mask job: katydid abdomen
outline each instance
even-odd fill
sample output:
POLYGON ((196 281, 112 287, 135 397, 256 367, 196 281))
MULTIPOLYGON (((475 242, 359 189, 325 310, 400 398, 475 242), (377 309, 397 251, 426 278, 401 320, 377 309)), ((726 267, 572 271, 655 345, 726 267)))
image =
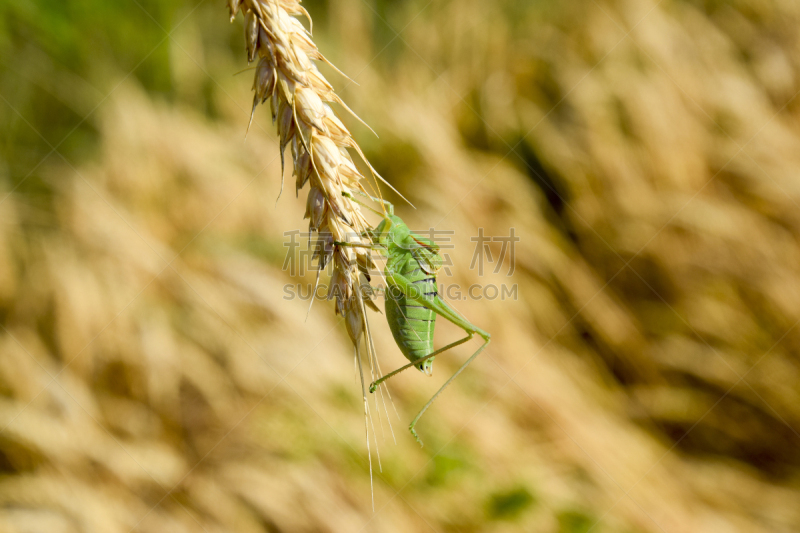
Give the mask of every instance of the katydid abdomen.
MULTIPOLYGON (((406 297, 404 293, 390 284, 388 288, 385 309, 387 320, 397 345, 408 360, 412 362, 422 358, 432 353, 436 313, 406 297)), ((422 270, 417 261, 408 255, 410 260, 405 262, 399 273, 411 283, 417 297, 432 300, 437 296, 435 276, 422 270)), ((416 367, 429 375, 432 369, 433 357, 424 361, 416 367)))

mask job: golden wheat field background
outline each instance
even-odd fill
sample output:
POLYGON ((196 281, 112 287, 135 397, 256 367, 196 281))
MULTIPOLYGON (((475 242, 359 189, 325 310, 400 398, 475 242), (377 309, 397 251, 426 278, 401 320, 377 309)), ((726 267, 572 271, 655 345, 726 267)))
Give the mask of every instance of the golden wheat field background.
MULTIPOLYGON (((448 286, 515 287, 516 298, 467 298, 452 303, 474 323, 492 333, 492 344, 434 404, 418 426, 423 448, 404 429, 421 406, 478 346, 477 340, 437 358, 432 379, 410 370, 389 381, 394 442, 385 415, 375 420, 381 472, 373 448, 375 505, 372 509, 360 387, 354 376, 352 344, 330 301, 316 301, 306 321, 308 300, 288 297, 315 275, 286 270, 288 232, 306 230, 304 194, 295 199, 290 167, 281 199, 279 146, 267 106, 258 109, 246 140, 253 72, 236 73, 247 67, 241 15, 231 24, 222 1, 36 1, 0 5, 0 532, 39 533, 342 531, 533 532, 788 532, 800 529, 800 3, 793 0, 616 0, 535 1, 319 0, 306 2, 320 51, 357 83, 319 66, 349 106, 377 131, 379 139, 346 113, 341 116, 377 170, 417 207, 382 189, 411 227, 451 232, 450 265, 438 281, 448 286), (512 228, 519 239, 513 256, 491 241, 484 271, 474 268, 475 235, 508 236, 512 228)), ((369 315, 383 371, 405 364, 382 315, 369 315)), ((460 329, 439 320, 437 347, 459 338, 460 329)))

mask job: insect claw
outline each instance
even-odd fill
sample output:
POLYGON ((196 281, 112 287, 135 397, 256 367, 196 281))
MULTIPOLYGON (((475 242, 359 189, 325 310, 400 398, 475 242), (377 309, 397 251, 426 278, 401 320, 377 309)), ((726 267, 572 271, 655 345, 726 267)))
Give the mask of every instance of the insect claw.
POLYGON ((412 423, 409 427, 410 432, 411 432, 415 439, 420 445, 422 447, 424 447, 424 445, 420 438, 418 436, 414 428, 414 424, 412 423))

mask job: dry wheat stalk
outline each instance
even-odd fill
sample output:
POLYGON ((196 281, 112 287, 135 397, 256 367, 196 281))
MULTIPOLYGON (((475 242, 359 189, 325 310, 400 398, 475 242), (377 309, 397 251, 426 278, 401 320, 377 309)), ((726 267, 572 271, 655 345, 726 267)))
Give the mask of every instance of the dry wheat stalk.
MULTIPOLYGON (((314 61, 326 61, 311 39, 311 35, 294 16, 303 15, 311 22, 310 16, 297 0, 228 0, 231 22, 241 9, 245 20, 245 33, 248 62, 257 61, 254 83, 253 115, 258 104, 270 100, 273 123, 277 122, 283 172, 285 147, 291 145, 297 192, 310 182, 305 215, 310 220, 309 229, 318 233, 314 258, 318 259, 320 270, 332 261, 334 270, 328 292, 328 299, 336 298, 336 312, 345 318, 347 330, 355 348, 364 399, 368 450, 370 419, 359 347, 363 336, 373 381, 380 371, 370 333, 365 308, 377 309, 371 298, 368 270, 374 266, 367 247, 339 246, 338 242, 369 245, 370 241, 365 232, 371 228, 357 203, 342 194, 357 191, 366 192, 361 182, 365 178, 357 169, 347 149, 353 149, 369 164, 356 142, 328 103, 336 102, 355 115, 334 92, 332 87, 316 67, 314 61)), ((385 182, 370 166, 373 175, 385 182)))

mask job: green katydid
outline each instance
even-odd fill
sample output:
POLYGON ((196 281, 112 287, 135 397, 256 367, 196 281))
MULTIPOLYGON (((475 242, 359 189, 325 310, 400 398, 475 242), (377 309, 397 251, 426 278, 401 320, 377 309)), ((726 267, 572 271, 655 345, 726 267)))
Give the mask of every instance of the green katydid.
MULTIPOLYGON (((405 223, 396 215, 392 204, 384 200, 368 196, 372 200, 381 203, 385 209, 383 213, 367 208, 384 217, 378 226, 369 232, 373 245, 338 242, 334 243, 341 246, 365 247, 381 251, 386 256, 385 277, 387 286, 385 310, 388 322, 396 343, 410 363, 381 377, 369 385, 369 389, 372 394, 382 382, 413 366, 430 376, 433 360, 435 356, 470 340, 476 333, 485 341, 478 349, 433 396, 424 406, 410 424, 409 429, 416 441, 423 445, 414 428, 421 417, 439 395, 490 343, 490 334, 472 324, 439 296, 436 289, 436 274, 442 263, 437 245, 430 240, 411 232, 405 223), (467 336, 437 350, 433 351, 433 338, 436 315, 440 315, 465 331, 467 336)), ((363 206, 364 205, 347 192, 342 193, 363 206)))

